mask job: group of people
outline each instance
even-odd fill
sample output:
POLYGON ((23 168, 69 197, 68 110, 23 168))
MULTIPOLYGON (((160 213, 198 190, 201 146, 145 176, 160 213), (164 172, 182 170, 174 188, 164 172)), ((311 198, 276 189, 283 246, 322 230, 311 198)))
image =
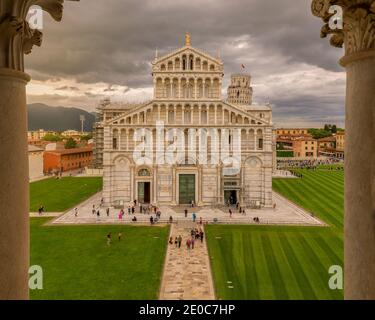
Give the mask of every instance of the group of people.
POLYGON ((278 160, 278 168, 299 168, 316 169, 318 166, 323 165, 331 165, 336 164, 341 162, 342 160, 337 159, 333 158, 314 158, 316 159, 295 160, 289 160, 285 159, 281 160, 278 160))
MULTIPOLYGON (((195 242, 200 240, 203 244, 204 237, 204 233, 202 229, 200 228, 193 228, 190 232, 190 236, 187 238, 186 242, 186 246, 188 250, 194 249, 195 243, 195 242)), ((175 237, 173 242, 173 237, 170 237, 168 241, 170 245, 174 244, 176 248, 181 248, 182 240, 182 236, 180 235, 175 237)))
MULTIPOLYGON (((97 216, 97 218, 100 218, 101 214, 101 212, 102 202, 99 207, 96 207, 95 204, 93 205, 92 210, 92 214, 97 216)), ((110 207, 106 208, 105 213, 106 211, 106 216, 109 217, 110 215, 110 208, 108 208, 110 207)), ((77 218, 78 214, 78 208, 75 208, 75 215, 77 218)))
MULTIPOLYGON (((112 234, 110 231, 107 235, 107 246, 110 246, 112 243, 112 234)), ((118 241, 121 241, 123 236, 121 232, 119 232, 118 235, 118 241)))

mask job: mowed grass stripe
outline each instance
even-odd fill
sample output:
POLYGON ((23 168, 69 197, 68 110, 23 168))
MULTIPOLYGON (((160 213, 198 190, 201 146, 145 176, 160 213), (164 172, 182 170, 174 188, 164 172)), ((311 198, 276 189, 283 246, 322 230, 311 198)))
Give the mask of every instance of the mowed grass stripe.
POLYGON ((254 251, 254 240, 253 233, 248 233, 247 236, 246 246, 248 255, 244 257, 244 261, 246 261, 246 257, 250 257, 250 263, 246 264, 244 263, 247 267, 248 275, 246 279, 247 285, 249 287, 247 299, 259 300, 260 298, 259 288, 260 282, 259 282, 255 264, 256 263, 256 259, 254 251))
POLYGON ((317 248, 312 246, 309 241, 307 241, 304 234, 300 233, 301 237, 297 238, 299 243, 298 246, 300 246, 308 265, 306 270, 313 276, 315 280, 312 284, 319 297, 320 300, 332 299, 332 293, 328 292, 329 291, 328 282, 328 268, 322 262, 323 258, 322 256, 318 256, 316 252, 317 248), (310 266, 314 266, 313 268, 310 266))
MULTIPOLYGON (((338 217, 337 212, 340 212, 340 207, 330 205, 329 197, 322 194, 318 190, 312 187, 305 181, 304 184, 299 185, 298 188, 294 187, 286 181, 282 181, 276 180, 273 185, 276 191, 291 200, 295 202, 304 208, 318 216, 330 224, 335 226, 341 228, 343 224, 341 219, 338 217), (327 210, 327 207, 331 209, 332 211, 327 210)), ((336 201, 333 197, 330 201, 336 201)))
POLYGON ((309 279, 305 273, 305 270, 297 257, 297 254, 294 249, 291 243, 289 242, 287 234, 281 233, 280 237, 281 243, 284 253, 288 258, 289 263, 293 271, 294 275, 298 282, 299 286, 299 290, 302 294, 304 300, 315 300, 319 297, 315 293, 314 289, 310 283, 309 279))
POLYGON ((288 299, 299 300, 304 298, 299 286, 299 285, 292 268, 286 255, 281 243, 280 232, 276 237, 272 237, 271 242, 272 246, 277 262, 280 267, 281 273, 285 283, 288 296, 288 299))
POLYGON ((269 270, 271 276, 273 280, 272 283, 273 289, 276 299, 281 300, 289 298, 283 279, 280 269, 275 257, 277 253, 273 249, 269 236, 270 235, 262 234, 261 237, 261 241, 263 249, 267 254, 265 256, 269 270))
POLYGON ((269 252, 265 253, 261 244, 261 238, 259 232, 255 232, 252 234, 254 246, 254 254, 256 258, 256 264, 255 262, 257 277, 259 280, 259 286, 257 289, 259 293, 260 299, 265 300, 271 300, 275 299, 273 287, 273 279, 270 274, 265 256, 269 252))

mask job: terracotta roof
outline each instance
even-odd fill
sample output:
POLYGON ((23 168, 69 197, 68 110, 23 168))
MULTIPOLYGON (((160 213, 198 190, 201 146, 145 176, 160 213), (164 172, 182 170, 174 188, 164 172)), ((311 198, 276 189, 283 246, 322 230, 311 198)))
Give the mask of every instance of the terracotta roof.
POLYGON ((318 139, 319 142, 335 142, 336 140, 337 139, 333 136, 329 136, 331 137, 326 137, 318 139))
POLYGON ((54 150, 46 151, 46 153, 55 153, 63 155, 72 154, 80 153, 85 152, 89 152, 93 151, 92 145, 87 147, 78 148, 68 149, 54 150))

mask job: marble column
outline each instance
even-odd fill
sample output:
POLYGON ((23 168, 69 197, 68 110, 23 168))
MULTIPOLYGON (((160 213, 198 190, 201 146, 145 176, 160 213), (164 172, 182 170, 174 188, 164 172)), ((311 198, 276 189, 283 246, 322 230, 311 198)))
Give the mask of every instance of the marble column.
POLYGON ((322 18, 325 23, 321 32, 322 38, 331 35, 330 41, 333 46, 345 48, 345 55, 340 62, 347 72, 346 109, 345 184, 344 263, 345 267, 344 276, 345 289, 344 294, 346 299, 375 299, 375 147, 375 0, 353 0, 349 1, 315 0, 312 3, 312 11, 315 16, 322 18), (329 26, 331 16, 329 12, 330 5, 341 4, 343 11, 343 29, 331 30, 329 26))
POLYGON ((30 54, 34 45, 41 46, 42 34, 39 30, 31 29, 26 17, 31 5, 38 5, 47 12, 57 21, 61 20, 63 11, 62 0, 0 0, 0 115, 0 180, 2 184, 0 191, 0 299, 29 299, 28 283, 29 253, 29 207, 27 129, 26 84, 30 79, 28 75, 24 73, 24 54, 30 54))

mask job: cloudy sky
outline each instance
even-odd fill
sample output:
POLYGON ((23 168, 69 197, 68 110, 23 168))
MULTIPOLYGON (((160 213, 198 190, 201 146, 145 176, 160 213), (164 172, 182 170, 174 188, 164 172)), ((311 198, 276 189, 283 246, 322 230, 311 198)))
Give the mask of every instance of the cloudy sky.
POLYGON ((219 51, 225 67, 224 94, 232 72, 239 72, 241 64, 246 65, 246 71, 252 75, 255 103, 272 103, 276 126, 314 126, 326 123, 336 123, 342 126, 344 121, 345 72, 337 63, 343 52, 330 46, 328 40, 319 38, 321 21, 310 14, 310 0, 91 0, 80 0, 80 2, 66 2, 63 21, 57 24, 48 15, 44 16, 43 47, 34 49, 31 55, 26 57, 27 72, 34 78, 28 87, 28 103, 39 102, 54 106, 78 107, 93 112, 99 100, 109 96, 114 101, 140 102, 152 98, 151 62, 158 47, 159 56, 184 45, 184 32, 190 32, 193 46, 216 56, 219 51))

